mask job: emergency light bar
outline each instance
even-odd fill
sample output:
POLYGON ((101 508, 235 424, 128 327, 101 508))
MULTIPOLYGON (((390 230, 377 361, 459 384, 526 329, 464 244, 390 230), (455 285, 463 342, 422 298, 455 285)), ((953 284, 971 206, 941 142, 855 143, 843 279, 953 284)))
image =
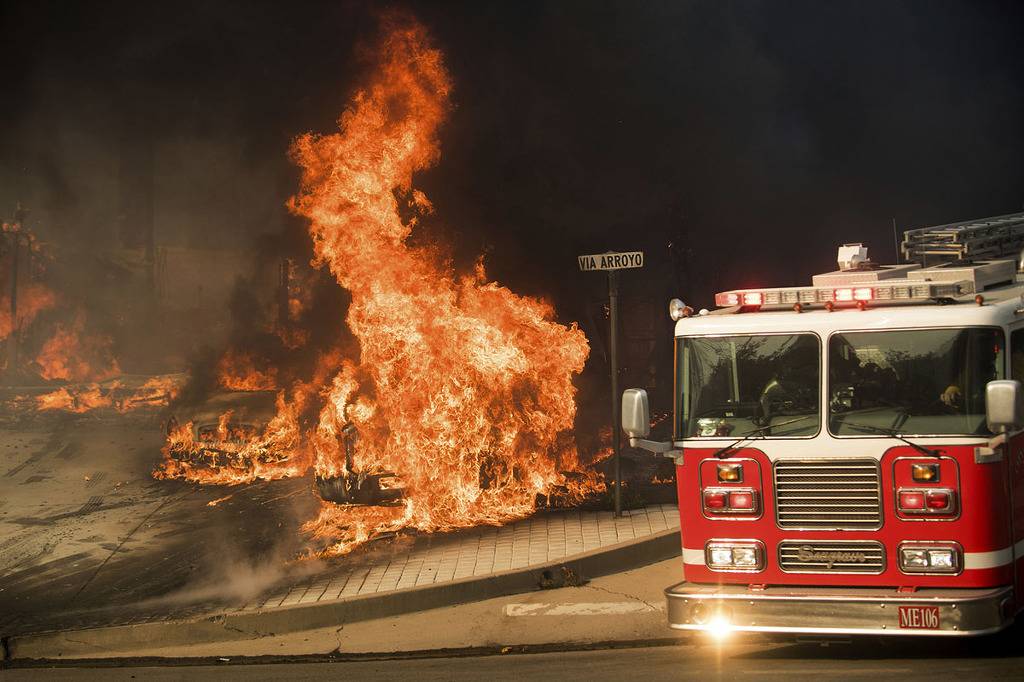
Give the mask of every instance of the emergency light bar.
POLYGON ((853 305, 870 301, 902 301, 948 299, 964 294, 959 283, 914 282, 910 283, 887 283, 868 286, 834 287, 795 287, 736 290, 716 293, 715 304, 720 307, 760 307, 764 305, 821 304, 829 303, 836 304, 847 303, 853 305))

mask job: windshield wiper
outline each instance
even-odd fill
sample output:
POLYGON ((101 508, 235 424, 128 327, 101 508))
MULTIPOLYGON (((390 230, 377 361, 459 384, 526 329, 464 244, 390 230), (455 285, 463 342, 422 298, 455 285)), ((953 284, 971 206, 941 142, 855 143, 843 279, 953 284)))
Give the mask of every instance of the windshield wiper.
POLYGON ((840 424, 862 432, 873 433, 884 435, 898 439, 909 445, 920 453, 938 458, 942 455, 941 451, 931 449, 919 444, 913 442, 905 437, 898 431, 894 428, 887 428, 853 423, 843 420, 840 424))
POLYGON ((764 438, 764 432, 771 430, 771 429, 785 426, 817 416, 816 414, 809 414, 776 424, 769 424, 748 432, 732 443, 720 449, 713 453, 713 457, 720 458, 725 458, 735 450, 738 445, 746 441, 758 438, 764 438))

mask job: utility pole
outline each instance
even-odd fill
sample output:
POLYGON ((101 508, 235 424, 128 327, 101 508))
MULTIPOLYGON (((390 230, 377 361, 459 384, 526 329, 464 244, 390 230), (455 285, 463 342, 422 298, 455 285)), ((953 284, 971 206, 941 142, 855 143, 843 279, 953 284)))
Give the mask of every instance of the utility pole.
POLYGON ((13 383, 15 370, 18 366, 18 337, 17 310, 19 266, 20 236, 17 231, 9 233, 10 245, 11 268, 10 289, 10 329, 7 341, 8 356, 7 361, 7 371, 8 377, 13 383))
POLYGON ((621 423, 619 402, 617 349, 618 343, 618 270, 608 270, 610 321, 610 353, 612 408, 612 422, 615 484, 614 501, 615 517, 621 517, 621 423))
POLYGON ((899 265, 901 258, 896 220, 893 216, 891 220, 892 224, 893 234, 895 255, 895 259, 894 263, 899 265))
POLYGON ((18 201, 13 222, 13 230, 7 234, 10 241, 11 266, 10 291, 10 330, 7 341, 7 377, 13 383, 19 368, 18 288, 19 282, 19 263, 23 232, 25 228, 25 220, 30 212, 18 201))

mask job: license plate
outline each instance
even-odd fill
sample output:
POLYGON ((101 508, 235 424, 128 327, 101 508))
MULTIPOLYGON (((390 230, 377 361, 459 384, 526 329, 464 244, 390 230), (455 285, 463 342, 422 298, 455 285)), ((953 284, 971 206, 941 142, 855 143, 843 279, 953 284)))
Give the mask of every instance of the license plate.
POLYGON ((898 606, 899 626, 902 629, 940 629, 940 615, 938 606, 898 606))

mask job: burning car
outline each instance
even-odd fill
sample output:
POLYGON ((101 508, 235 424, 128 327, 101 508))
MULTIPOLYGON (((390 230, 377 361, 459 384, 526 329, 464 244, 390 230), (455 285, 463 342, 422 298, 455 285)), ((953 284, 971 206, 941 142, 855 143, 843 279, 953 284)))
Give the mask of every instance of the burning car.
MULTIPOLYGON (((263 467, 269 469, 287 467, 293 453, 265 446, 261 438, 277 412, 275 390, 222 392, 206 400, 183 422, 173 415, 164 423, 169 441, 164 455, 181 468, 221 473, 232 470, 251 471, 255 460, 263 467)), ((354 464, 355 445, 358 435, 354 425, 348 424, 341 431, 341 445, 345 453, 346 473, 333 476, 315 476, 315 490, 323 500, 343 505, 399 505, 403 495, 397 475, 391 472, 365 472, 357 470, 354 464)), ((233 483, 245 482, 249 477, 229 479, 233 483)))
MULTIPOLYGON (((591 348, 579 325, 561 323, 553 306, 543 298, 519 294, 489 277, 481 257, 470 272, 456 273, 440 248, 424 248, 409 239, 415 225, 434 211, 430 198, 413 183, 414 176, 441 158, 438 132, 450 108, 451 78, 424 25, 406 17, 385 20, 374 67, 342 114, 338 131, 296 136, 288 154, 302 176, 288 207, 294 216, 307 221, 313 261, 344 293, 346 314, 322 308, 337 293, 308 301, 310 315, 286 316, 297 335, 285 334, 282 343, 313 350, 312 344, 294 341, 307 332, 329 340, 313 367, 289 367, 290 358, 309 357, 307 353, 285 353, 263 376, 298 393, 281 402, 266 428, 237 455, 220 455, 246 465, 213 474, 167 461, 154 475, 217 484, 302 476, 313 470, 319 494, 330 501, 302 529, 327 544, 321 553, 336 556, 384 533, 410 528, 426 533, 522 519, 537 508, 537 495, 577 499, 605 488, 600 476, 585 470, 573 435, 576 413, 575 377, 581 373, 591 348), (352 422, 364 438, 352 454, 350 437, 342 434, 352 422), (266 463, 280 452, 291 453, 282 464, 266 463), (316 326, 305 329, 302 321, 316 318, 316 326)), ((230 417, 220 429, 209 420, 214 435, 232 435, 230 417)), ((281 295, 281 309, 291 306, 292 297, 281 295)))
POLYGON ((174 459, 192 467, 214 469, 233 466, 245 466, 240 457, 245 445, 251 441, 259 434, 275 413, 275 391, 234 391, 216 394, 199 405, 191 415, 181 420, 174 413, 164 422, 168 440, 167 454, 174 459))

